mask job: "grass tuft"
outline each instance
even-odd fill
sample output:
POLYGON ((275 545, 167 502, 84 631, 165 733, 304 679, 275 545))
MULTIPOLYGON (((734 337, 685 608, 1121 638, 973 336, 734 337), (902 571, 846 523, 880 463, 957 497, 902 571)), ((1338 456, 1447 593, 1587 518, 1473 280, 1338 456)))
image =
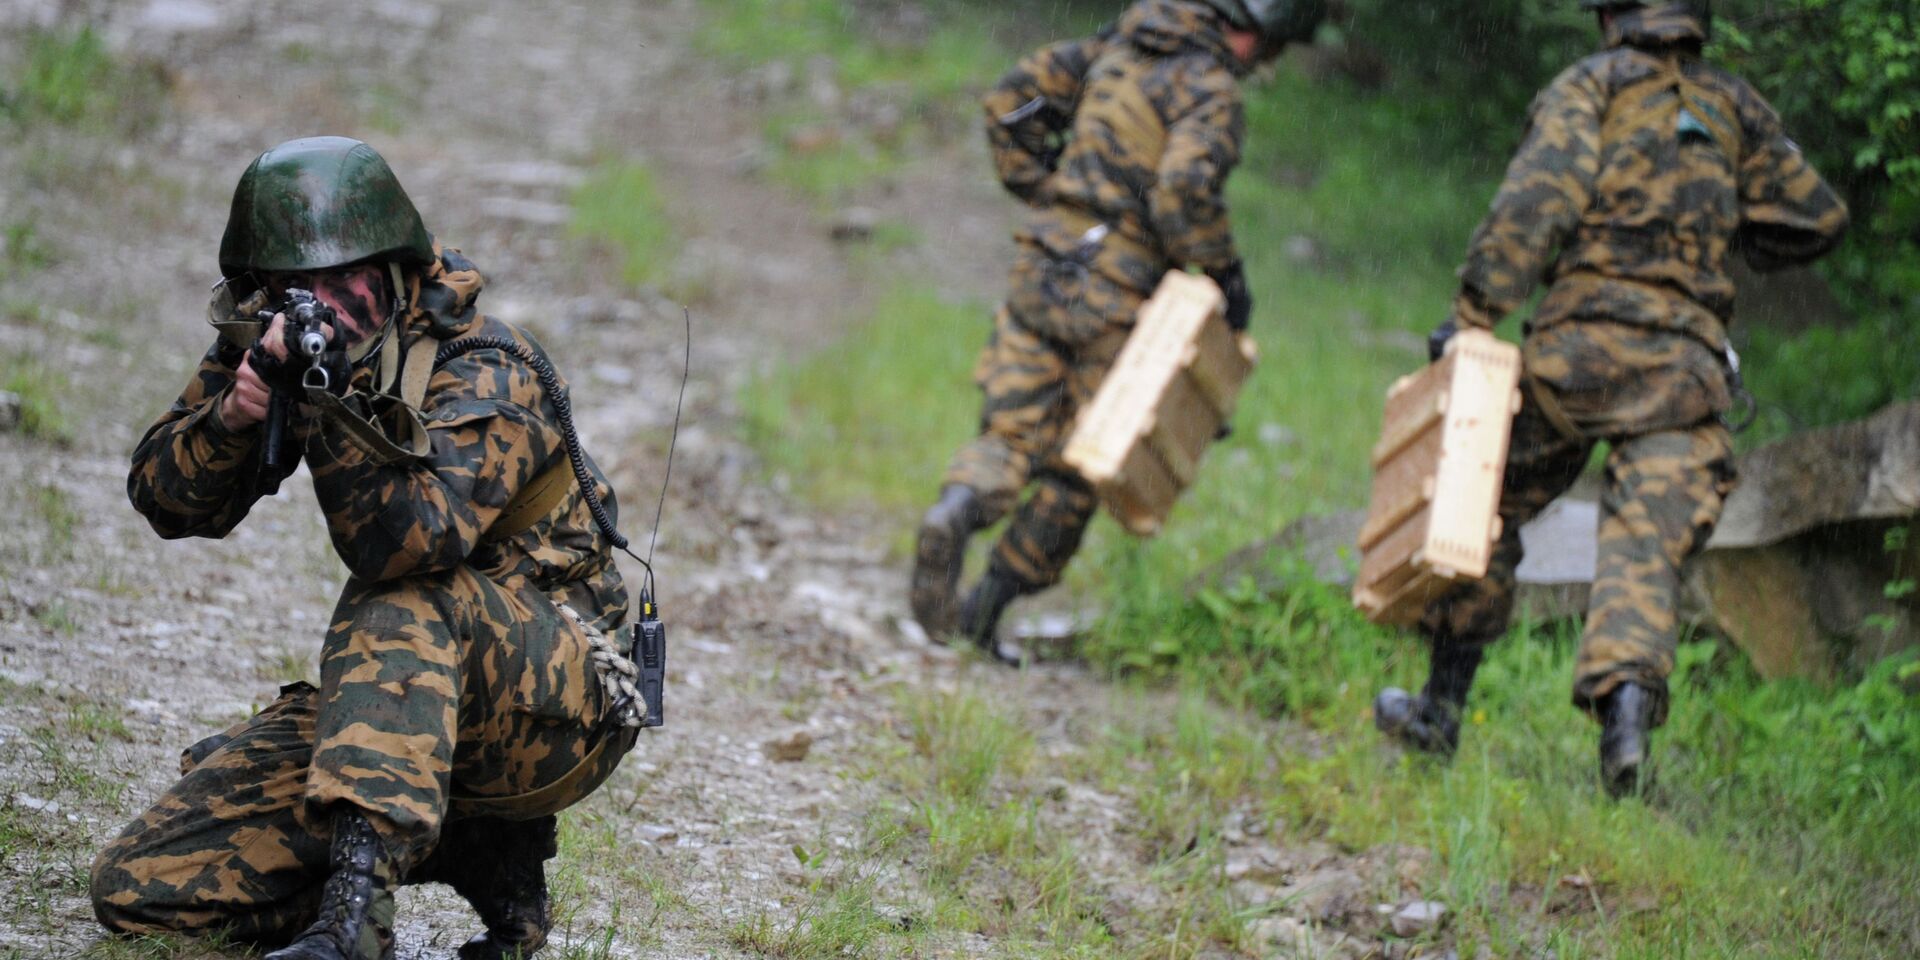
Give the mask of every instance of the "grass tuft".
POLYGON ((66 126, 86 125, 109 122, 137 125, 151 122, 154 103, 165 86, 161 73, 149 67, 119 63, 90 25, 77 29, 27 30, 22 38, 23 53, 14 71, 0 87, 0 117, 24 125, 44 123, 66 126))
POLYGON ((61 445, 72 442, 74 436, 60 405, 70 383, 66 374, 31 357, 15 356, 0 359, 0 389, 18 396, 20 404, 20 429, 27 436, 61 445))
POLYGON ((634 285, 664 286, 671 279, 678 252, 678 240, 652 172, 642 163, 631 161, 613 161, 600 165, 572 195, 573 217, 570 227, 571 234, 592 244, 605 245, 616 257, 623 280, 634 285))

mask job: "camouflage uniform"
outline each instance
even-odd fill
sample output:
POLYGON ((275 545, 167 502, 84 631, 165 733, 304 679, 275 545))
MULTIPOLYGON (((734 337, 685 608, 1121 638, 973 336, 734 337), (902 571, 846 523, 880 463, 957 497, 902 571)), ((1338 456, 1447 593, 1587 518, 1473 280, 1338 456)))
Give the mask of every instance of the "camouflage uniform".
MULTIPOLYGON (((335 548, 351 572, 324 639, 320 687, 292 684, 265 710, 183 759, 183 777, 98 856, 90 887, 99 919, 118 932, 227 930, 244 939, 282 943, 311 921, 328 868, 329 808, 345 804, 364 812, 402 877, 445 880, 435 842, 454 832, 481 843, 529 842, 551 857, 552 814, 596 788, 632 744, 631 732, 599 732, 606 703, 590 664, 586 629, 611 633, 626 616, 626 591, 577 487, 530 529, 498 539, 486 535, 517 492, 567 454, 550 399, 521 360, 491 348, 461 355, 433 371, 420 412, 431 448, 423 458, 389 463, 327 419, 308 420, 296 426, 335 548), (534 804, 491 809, 483 799, 514 797, 547 788, 534 804), (591 764, 576 770, 604 736, 610 739, 591 764)), ((259 430, 228 431, 217 412, 241 356, 224 341, 210 350, 185 392, 145 436, 134 454, 129 496, 162 537, 223 536, 239 524, 258 497, 259 430)), ((398 332, 409 348, 473 334, 506 337, 541 352, 528 333, 475 312, 481 276, 457 251, 437 249, 438 262, 408 278, 410 310, 398 332)), ((345 404, 365 408, 377 370, 357 371, 345 404)), ((613 493, 594 467, 601 498, 613 509, 613 493)))
POLYGON ((1057 458, 1077 409, 1091 397, 1125 340, 1139 306, 1169 268, 1226 269, 1238 263, 1223 196, 1224 182, 1240 155, 1245 123, 1237 80, 1244 67, 1225 44, 1225 22, 1213 7, 1187 0, 1145 0, 1131 8, 1115 27, 1092 37, 1046 46, 1023 60, 984 98, 988 134, 998 174, 1006 188, 1034 208, 1017 237, 1007 299, 974 374, 985 396, 980 435, 955 454, 945 481, 975 491, 984 509, 983 526, 1013 511, 1024 489, 1034 486, 993 553, 992 566, 1031 593, 1058 581, 1098 503, 1088 484, 1057 458), (1083 243, 1096 224, 1111 230, 1100 243, 1083 243))
POLYGON ((1543 275, 1550 287, 1526 329, 1524 407, 1515 422, 1500 511, 1504 526, 1488 576, 1431 605, 1422 624, 1430 637, 1479 646, 1503 634, 1511 614, 1521 526, 1573 483, 1599 441, 1607 442, 1596 576, 1576 672, 1574 703, 1589 711, 1625 680, 1651 691, 1655 725, 1664 720, 1676 633, 1675 605, 1682 563, 1706 543, 1735 480, 1729 432, 1719 418, 1732 404, 1727 333, 1735 297, 1725 258, 1736 249, 1758 270, 1805 262, 1831 250, 1847 227, 1847 209, 1786 136, 1774 110, 1747 83, 1698 59, 1705 28, 1685 4, 1619 10, 1608 24, 1608 49, 1583 59, 1560 75, 1533 103, 1527 135, 1470 246, 1452 316, 1460 326, 1490 327, 1525 302, 1543 275))

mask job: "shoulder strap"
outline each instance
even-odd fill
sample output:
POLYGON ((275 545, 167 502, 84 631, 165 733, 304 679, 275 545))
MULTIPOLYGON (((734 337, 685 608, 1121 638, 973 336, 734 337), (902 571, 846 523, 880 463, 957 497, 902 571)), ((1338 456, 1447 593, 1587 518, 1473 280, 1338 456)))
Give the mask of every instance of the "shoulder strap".
POLYGON ((492 544, 509 538, 531 528, 555 509, 572 488, 574 479, 570 462, 564 455, 558 457, 515 495, 501 514, 481 537, 482 544, 492 544))
MULTIPOLYGON (((517 492, 481 538, 483 544, 497 543, 530 529, 551 513, 565 498, 575 482, 570 460, 565 454, 559 456, 517 492)), ((398 384, 398 396, 405 407, 417 412, 422 407, 441 342, 429 334, 422 334, 407 350, 398 384)))
POLYGON ((421 410, 428 385, 431 379, 440 341, 430 334, 423 334, 407 349, 398 384, 398 395, 405 404, 416 411, 421 410))

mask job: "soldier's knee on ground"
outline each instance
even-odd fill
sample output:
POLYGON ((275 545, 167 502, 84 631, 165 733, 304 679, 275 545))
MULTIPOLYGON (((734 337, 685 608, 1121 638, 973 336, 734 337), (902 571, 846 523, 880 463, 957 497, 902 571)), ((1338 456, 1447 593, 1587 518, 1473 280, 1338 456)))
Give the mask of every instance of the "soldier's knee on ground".
POLYGON ((159 933, 189 933, 201 928, 190 922, 188 912, 192 906, 185 902, 174 903, 160 894, 162 886, 137 876, 129 863, 136 849, 122 838, 110 844, 96 856, 89 873, 88 893, 96 919, 110 932, 119 935, 137 935, 159 933))

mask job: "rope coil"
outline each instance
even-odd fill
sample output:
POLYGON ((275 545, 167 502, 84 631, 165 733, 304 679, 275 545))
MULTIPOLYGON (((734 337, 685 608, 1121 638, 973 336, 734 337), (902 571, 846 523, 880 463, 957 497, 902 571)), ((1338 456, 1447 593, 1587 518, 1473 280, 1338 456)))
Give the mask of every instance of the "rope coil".
POLYGON ((617 706, 617 711, 605 721, 626 728, 640 728, 645 720, 646 705, 635 682, 639 676, 639 668, 632 660, 623 655, 596 629, 567 604, 559 604, 558 608, 578 625, 588 640, 592 665, 602 685, 606 703, 617 706))

